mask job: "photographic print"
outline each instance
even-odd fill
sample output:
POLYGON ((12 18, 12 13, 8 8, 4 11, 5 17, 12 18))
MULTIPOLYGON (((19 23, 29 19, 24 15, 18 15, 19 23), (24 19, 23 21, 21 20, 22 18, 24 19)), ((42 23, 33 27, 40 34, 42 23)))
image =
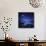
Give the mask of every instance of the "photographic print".
POLYGON ((21 28, 34 28, 34 12, 19 12, 18 15, 18 27, 21 28))

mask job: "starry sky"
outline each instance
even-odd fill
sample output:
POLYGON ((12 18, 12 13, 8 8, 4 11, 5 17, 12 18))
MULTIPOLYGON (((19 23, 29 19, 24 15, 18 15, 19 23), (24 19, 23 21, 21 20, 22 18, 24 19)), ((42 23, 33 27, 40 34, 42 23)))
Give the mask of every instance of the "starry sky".
POLYGON ((19 12, 19 19, 18 24, 19 22, 19 28, 33 28, 34 26, 34 13, 32 12, 19 12))

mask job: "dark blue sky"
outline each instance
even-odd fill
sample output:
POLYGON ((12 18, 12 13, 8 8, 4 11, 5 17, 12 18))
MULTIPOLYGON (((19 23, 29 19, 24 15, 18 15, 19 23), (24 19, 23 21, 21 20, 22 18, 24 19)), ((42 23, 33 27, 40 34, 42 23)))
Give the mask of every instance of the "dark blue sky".
POLYGON ((28 12, 20 12, 19 15, 19 25, 22 27, 29 27, 34 26, 34 13, 28 12))

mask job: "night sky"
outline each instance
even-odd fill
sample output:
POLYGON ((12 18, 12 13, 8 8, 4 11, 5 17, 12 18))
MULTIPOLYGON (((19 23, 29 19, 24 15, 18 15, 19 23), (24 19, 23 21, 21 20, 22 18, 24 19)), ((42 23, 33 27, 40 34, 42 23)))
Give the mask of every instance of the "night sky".
POLYGON ((18 15, 18 27, 21 28, 34 28, 34 13, 32 12, 19 12, 18 15))

